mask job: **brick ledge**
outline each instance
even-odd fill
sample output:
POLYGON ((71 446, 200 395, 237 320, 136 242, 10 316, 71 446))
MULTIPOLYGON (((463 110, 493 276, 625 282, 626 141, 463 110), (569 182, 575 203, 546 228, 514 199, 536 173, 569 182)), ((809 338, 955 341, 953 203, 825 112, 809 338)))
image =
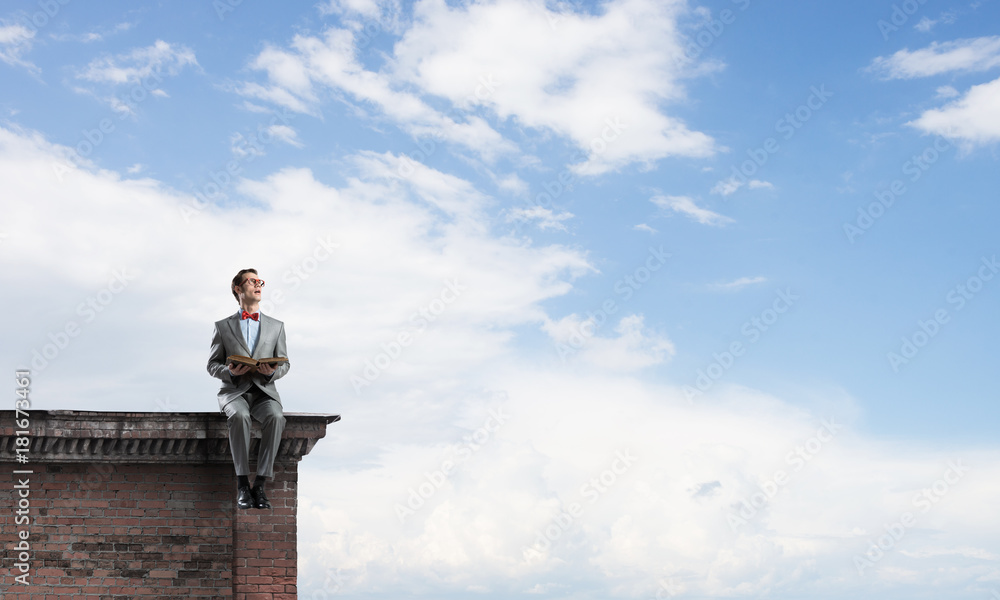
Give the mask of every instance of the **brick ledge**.
MULTIPOLYGON (((188 463, 231 463, 225 414, 217 412, 132 412, 111 411, 31 410, 29 418, 29 446, 28 463, 87 462, 102 460, 135 463, 175 462, 188 463)), ((325 436, 327 425, 340 420, 340 415, 316 413, 285 413, 286 424, 275 462, 298 461, 311 451, 316 442, 325 436)), ((16 463, 15 410, 1 410, 0 415, 0 463, 16 463)), ((259 423, 253 422, 250 456, 256 456, 260 435, 259 423)))

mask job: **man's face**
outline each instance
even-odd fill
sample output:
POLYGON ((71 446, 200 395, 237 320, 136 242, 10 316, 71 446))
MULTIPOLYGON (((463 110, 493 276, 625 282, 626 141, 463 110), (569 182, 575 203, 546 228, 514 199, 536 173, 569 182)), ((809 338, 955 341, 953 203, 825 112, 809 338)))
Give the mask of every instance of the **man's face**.
POLYGON ((243 279, 243 283, 238 287, 241 298, 248 299, 253 299, 258 302, 261 300, 263 281, 259 279, 258 275, 252 272, 244 273, 243 279))

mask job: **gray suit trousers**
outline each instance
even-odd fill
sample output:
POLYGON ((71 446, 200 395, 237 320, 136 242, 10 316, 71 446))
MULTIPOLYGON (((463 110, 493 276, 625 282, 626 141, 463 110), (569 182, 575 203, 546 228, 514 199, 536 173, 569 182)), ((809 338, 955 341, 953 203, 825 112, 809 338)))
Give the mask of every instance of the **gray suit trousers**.
POLYGON ((251 417, 261 424, 262 434, 257 463, 257 475, 273 479, 273 464, 280 442, 285 423, 281 405, 254 385, 246 393, 228 403, 224 408, 228 421, 229 442, 237 476, 249 476, 249 462, 248 458, 251 438, 251 417))

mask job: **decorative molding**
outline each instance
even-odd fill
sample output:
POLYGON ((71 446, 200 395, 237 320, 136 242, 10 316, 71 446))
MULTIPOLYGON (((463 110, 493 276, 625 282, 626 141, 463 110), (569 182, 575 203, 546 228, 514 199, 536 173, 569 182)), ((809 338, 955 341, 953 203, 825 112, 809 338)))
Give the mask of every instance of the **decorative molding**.
MULTIPOLYGON (((175 462, 186 463, 232 462, 228 441, 227 417, 220 412, 115 412, 59 410, 32 410, 29 414, 27 465, 39 463, 111 461, 133 463, 175 462)), ((341 420, 338 414, 284 413, 286 423, 275 461, 300 461, 326 433, 327 425, 341 420)), ((0 414, 0 463, 17 463, 15 410, 2 410, 0 414)), ((253 421, 250 456, 256 458, 261 434, 258 422, 253 421)))

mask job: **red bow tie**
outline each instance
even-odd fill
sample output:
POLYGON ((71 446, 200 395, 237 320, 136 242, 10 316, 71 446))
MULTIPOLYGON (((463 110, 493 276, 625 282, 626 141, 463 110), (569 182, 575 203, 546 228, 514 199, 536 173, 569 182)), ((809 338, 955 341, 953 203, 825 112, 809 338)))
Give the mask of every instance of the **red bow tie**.
POLYGON ((245 320, 245 319, 249 318, 256 321, 259 321, 259 313, 255 312, 256 313, 250 313, 244 310, 241 316, 241 320, 245 320))

